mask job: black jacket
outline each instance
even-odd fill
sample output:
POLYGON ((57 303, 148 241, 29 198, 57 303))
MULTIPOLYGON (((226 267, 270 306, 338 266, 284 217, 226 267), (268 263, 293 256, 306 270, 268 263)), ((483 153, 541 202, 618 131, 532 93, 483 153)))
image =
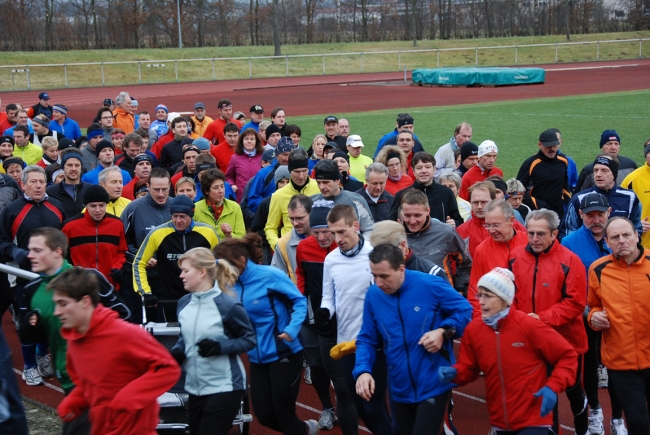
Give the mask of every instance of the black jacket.
POLYGON ((517 178, 524 186, 532 198, 545 202, 550 209, 556 212, 561 219, 563 218, 565 206, 571 199, 567 175, 568 161, 564 156, 557 155, 553 158, 549 158, 540 150, 537 154, 530 157, 521 165, 517 178))
POLYGON ((63 182, 49 186, 46 191, 48 195, 60 202, 67 217, 72 217, 82 212, 84 208, 83 200, 83 196, 86 190, 90 187, 89 183, 81 182, 73 187, 74 191, 74 197, 71 196, 65 189, 63 182))
POLYGON ((396 193, 390 212, 389 219, 396 221, 398 218, 398 213, 401 197, 405 191, 411 188, 424 192, 427 196, 430 208, 430 217, 436 219, 445 224, 448 216, 455 221, 457 227, 461 225, 464 221, 459 212, 457 201, 453 193, 448 187, 435 183, 428 186, 421 184, 416 181, 413 185, 396 193))
POLYGON ((371 199, 367 192, 365 188, 361 188, 355 192, 363 197, 366 201, 371 212, 373 218, 375 222, 378 222, 389 219, 390 211, 393 204, 394 198, 391 194, 385 191, 382 193, 377 202, 371 199))

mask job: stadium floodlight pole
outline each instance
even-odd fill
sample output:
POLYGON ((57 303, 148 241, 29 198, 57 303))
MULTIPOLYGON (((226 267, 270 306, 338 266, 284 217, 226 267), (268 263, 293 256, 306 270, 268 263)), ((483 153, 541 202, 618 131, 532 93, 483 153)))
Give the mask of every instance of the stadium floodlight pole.
POLYGON ((180 0, 177 0, 177 10, 178 24, 179 44, 179 49, 183 49, 182 42, 181 21, 180 12, 180 0))

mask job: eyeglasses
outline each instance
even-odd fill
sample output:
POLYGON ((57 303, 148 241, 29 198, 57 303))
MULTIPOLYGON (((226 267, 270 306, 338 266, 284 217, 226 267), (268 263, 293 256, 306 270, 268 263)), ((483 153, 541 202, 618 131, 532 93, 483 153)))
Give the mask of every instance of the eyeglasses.
POLYGON ((484 224, 483 227, 488 231, 492 229, 497 230, 502 227, 503 223, 500 223, 496 224, 484 224))
POLYGON ((303 215, 305 216, 301 216, 289 217, 290 221, 293 222, 295 221, 298 222, 305 220, 308 216, 309 215, 303 215))
POLYGON ((540 231, 540 232, 531 231, 527 231, 528 236, 533 238, 537 237, 538 238, 542 238, 550 234, 549 233, 549 232, 540 231))
POLYGON ((475 297, 476 297, 477 300, 479 300, 483 299, 487 301, 491 300, 493 298, 497 297, 496 295, 485 293, 477 293, 475 297))
POLYGON ((471 204, 473 206, 484 206, 488 204, 490 202, 488 201, 472 201, 471 204))

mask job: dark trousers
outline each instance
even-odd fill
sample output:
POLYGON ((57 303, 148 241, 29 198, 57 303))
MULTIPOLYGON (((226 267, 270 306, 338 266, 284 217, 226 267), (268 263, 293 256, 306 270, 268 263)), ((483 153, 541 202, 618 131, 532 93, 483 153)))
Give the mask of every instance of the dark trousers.
POLYGON ((496 435, 553 435, 553 432, 549 428, 543 427, 529 427, 516 431, 508 431, 496 430, 496 435))
POLYGON ((341 360, 334 360, 330 355, 330 350, 336 343, 336 336, 331 336, 319 335, 319 341, 322 361, 326 372, 333 385, 336 396, 336 408, 338 421, 343 435, 358 435, 358 414, 354 399, 356 395, 356 389, 349 390, 346 382, 346 378, 341 360))
POLYGON ((650 404, 650 369, 644 369, 642 370, 632 370, 626 371, 608 370, 610 383, 613 387, 615 393, 623 409, 628 429, 629 435, 648 435, 650 428, 649 408, 650 404))
POLYGON ((393 402, 394 417, 397 421, 401 435, 414 435, 425 434, 438 435, 443 433, 443 428, 446 416, 448 415, 448 409, 451 397, 451 391, 446 392, 417 403, 407 403, 393 402))
MULTIPOLYGON (((600 408, 598 393, 598 368, 600 364, 600 344, 602 333, 599 331, 595 331, 589 327, 585 317, 585 325, 588 341, 588 350, 584 355, 584 389, 591 409, 595 409, 600 408)), ((610 382, 608 386, 608 391, 610 398, 612 414, 612 419, 618 419, 622 418, 622 409, 620 404, 614 393, 610 382)))
POLYGON ((383 350, 377 350, 376 360, 371 374, 375 381, 375 391, 370 400, 366 401, 356 394, 356 380, 352 374, 356 360, 356 354, 352 354, 346 355, 340 359, 343 366, 346 384, 348 389, 351 393, 356 406, 359 417, 363 420, 370 431, 375 435, 392 435, 392 429, 391 420, 387 408, 386 393, 387 395, 387 379, 388 381, 386 358, 383 350))
POLYGON ((8 279, 8 274, 0 272, 0 318, 7 309, 11 306, 14 301, 14 294, 13 290, 10 286, 8 279))
POLYGON ((190 435, 227 435, 232 427, 232 423, 241 405, 241 399, 243 395, 244 391, 233 391, 201 396, 189 395, 189 415, 190 435))
MULTIPOLYGON (((584 363, 584 355, 578 355, 578 368, 576 377, 576 381, 571 387, 567 388, 565 392, 573 414, 575 431, 576 435, 585 435, 588 431, 588 414, 585 391, 584 391, 582 383, 582 375, 584 363)), ((559 433, 559 428, 558 409, 557 403, 553 413, 553 430, 555 433, 559 433)))
POLYGON ((315 325, 303 325, 300 332, 300 340, 304 347, 303 351, 311 372, 312 385, 316 391, 323 408, 324 409, 333 408, 330 392, 330 380, 325 370, 322 359, 320 349, 319 335, 315 325))
MULTIPOLYGON (((71 421, 63 423, 62 431, 62 435, 89 435, 91 431, 91 425, 89 419, 89 411, 87 408, 80 416, 71 421)), ((73 391, 74 387, 63 390, 66 396, 67 396, 73 391)))
POLYGON ((18 384, 13 369, 10 351, 4 335, 0 328, 0 429, 0 433, 5 434, 28 435, 28 428, 18 384))
POLYGON ((251 400, 255 416, 262 425, 287 435, 300 435, 306 433, 307 427, 296 415, 295 405, 298 395, 302 370, 303 352, 301 351, 289 357, 267 364, 258 364, 250 363, 251 400))

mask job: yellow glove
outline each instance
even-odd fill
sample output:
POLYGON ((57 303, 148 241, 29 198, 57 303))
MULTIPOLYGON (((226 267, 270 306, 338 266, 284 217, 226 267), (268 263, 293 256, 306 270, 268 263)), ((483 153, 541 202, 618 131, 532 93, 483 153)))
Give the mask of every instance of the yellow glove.
POLYGON ((330 355, 333 359, 337 360, 341 358, 346 355, 356 352, 356 339, 347 342, 343 342, 338 344, 331 348, 330 355))

